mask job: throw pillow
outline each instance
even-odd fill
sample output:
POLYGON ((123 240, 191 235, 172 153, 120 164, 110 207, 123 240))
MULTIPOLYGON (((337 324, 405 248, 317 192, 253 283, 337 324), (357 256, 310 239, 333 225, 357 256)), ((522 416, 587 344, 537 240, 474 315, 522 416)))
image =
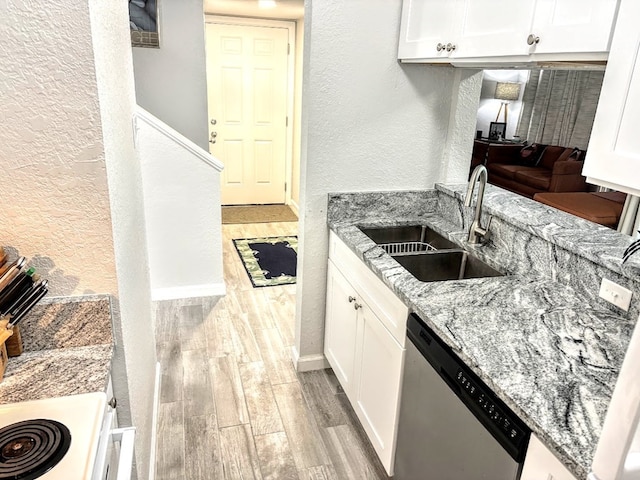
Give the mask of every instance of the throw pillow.
POLYGON ((583 160, 585 155, 586 155, 586 151, 581 150, 577 148, 574 148, 573 152, 569 156, 568 160, 574 160, 576 161, 583 160))
POLYGON ((534 167, 537 166, 544 151, 546 145, 534 143, 530 145, 523 147, 520 152, 520 163, 521 165, 534 167))

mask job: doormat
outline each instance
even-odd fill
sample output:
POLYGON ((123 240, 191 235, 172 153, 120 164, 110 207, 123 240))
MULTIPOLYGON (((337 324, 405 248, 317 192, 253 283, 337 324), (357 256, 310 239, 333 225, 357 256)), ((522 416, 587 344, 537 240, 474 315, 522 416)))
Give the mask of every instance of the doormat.
POLYGON ((248 205, 246 206, 222 206, 222 224, 237 224, 260 223, 283 222, 297 222, 298 218, 288 205, 248 205))
POLYGON ((233 242, 254 287, 276 286, 296 283, 297 245, 297 236, 283 236, 279 237, 270 237, 246 239, 234 239, 233 242))

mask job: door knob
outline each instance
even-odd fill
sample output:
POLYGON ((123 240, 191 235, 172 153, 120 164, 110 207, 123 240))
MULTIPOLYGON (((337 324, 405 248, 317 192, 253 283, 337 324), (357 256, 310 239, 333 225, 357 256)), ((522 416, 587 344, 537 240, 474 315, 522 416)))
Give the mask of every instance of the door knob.
POLYGON ((354 309, 357 310, 363 307, 362 306, 362 305, 357 303, 354 304, 354 309))
POLYGON ((456 45, 451 43, 448 43, 446 46, 447 53, 455 50, 456 49, 456 45))
POLYGON ((211 119, 210 121, 211 125, 215 125, 217 124, 217 120, 215 119, 211 119))
POLYGON ((212 131, 210 134, 210 138, 209 142, 213 144, 215 144, 216 143, 217 133, 218 132, 212 131))
POLYGON ((356 299, 355 297, 351 296, 349 296, 348 299, 349 303, 351 303, 355 301, 356 299))
POLYGON ((438 43, 436 47, 437 51, 439 52, 445 49, 446 47, 446 45, 441 43, 438 43))
POLYGON ((527 38, 527 44, 531 46, 539 43, 540 39, 539 37, 532 34, 530 34, 527 38))

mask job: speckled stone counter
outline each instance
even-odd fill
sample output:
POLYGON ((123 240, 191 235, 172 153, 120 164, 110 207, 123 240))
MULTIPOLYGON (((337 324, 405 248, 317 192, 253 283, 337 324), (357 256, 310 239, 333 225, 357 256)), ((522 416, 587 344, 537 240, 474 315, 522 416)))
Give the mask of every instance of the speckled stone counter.
MULTIPOLYGON (((496 246, 467 247, 488 263, 509 275, 504 277, 425 283, 416 279, 356 227, 423 223, 461 245, 466 235, 468 211, 452 200, 459 196, 460 188, 439 187, 439 191, 331 195, 328 207, 328 225, 400 299, 423 319, 530 427, 578 478, 586 478, 592 460, 613 389, 635 322, 628 317, 593 304, 580 291, 530 266, 547 257, 548 247, 541 244, 525 252, 522 258, 501 252, 500 258, 491 258, 496 246)), ((521 214, 534 206, 519 201, 514 194, 495 189, 500 202, 517 201, 521 214)), ((616 261, 595 249, 595 244, 589 255, 612 264, 616 261)), ((549 218, 555 226, 574 221, 561 211, 562 216, 549 218)), ((621 254, 626 242, 616 234, 611 237, 621 254)), ((497 225, 496 236, 509 234, 509 241, 514 241, 514 234, 497 225)), ((492 203, 490 187, 485 200, 490 211, 493 204, 498 212, 500 204, 492 203)), ((558 227, 556 235, 569 236, 558 227)), ((578 228, 591 228, 579 223, 578 228)))
POLYGON ((0 384, 0 403, 2 404, 100 391, 104 391, 107 385, 112 355, 112 340, 110 300, 108 296, 96 295, 79 297, 56 297, 43 299, 20 324, 25 353, 17 357, 10 358, 3 380, 0 384))

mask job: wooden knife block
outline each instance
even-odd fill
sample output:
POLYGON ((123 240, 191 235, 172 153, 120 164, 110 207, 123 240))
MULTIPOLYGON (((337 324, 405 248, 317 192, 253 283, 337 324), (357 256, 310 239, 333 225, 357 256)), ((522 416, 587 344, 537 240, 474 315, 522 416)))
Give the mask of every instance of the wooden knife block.
POLYGON ((13 330, 13 335, 7 339, 5 344, 8 356, 9 357, 16 357, 22 354, 24 350, 23 343, 19 326, 15 326, 12 330, 13 330))
POLYGON ((13 335, 13 330, 6 328, 7 321, 0 321, 0 381, 2 380, 7 365, 8 359, 7 348, 6 343, 9 338, 13 335))

